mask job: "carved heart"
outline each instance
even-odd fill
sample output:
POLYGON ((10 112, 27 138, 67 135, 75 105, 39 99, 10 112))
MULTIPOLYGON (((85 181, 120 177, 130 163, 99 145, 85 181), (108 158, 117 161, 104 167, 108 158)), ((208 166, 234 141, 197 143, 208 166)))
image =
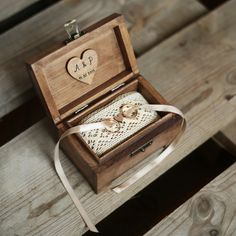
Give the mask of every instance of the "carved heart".
POLYGON ((92 50, 93 49, 88 49, 82 53, 82 55, 81 59, 78 57, 74 57, 69 60, 67 64, 67 70, 70 75, 77 80, 90 85, 93 81, 93 78, 95 74, 97 68, 98 58, 96 51, 92 50))

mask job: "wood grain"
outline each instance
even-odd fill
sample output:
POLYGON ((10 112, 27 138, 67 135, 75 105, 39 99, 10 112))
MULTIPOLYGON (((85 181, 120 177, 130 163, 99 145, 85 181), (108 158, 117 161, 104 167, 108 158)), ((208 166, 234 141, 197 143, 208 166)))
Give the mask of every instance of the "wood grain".
MULTIPOLYGON (((236 87, 228 84, 226 78, 228 74, 235 70, 236 36, 234 28, 235 17, 234 10, 236 6, 236 1, 231 1, 189 27, 170 38, 154 49, 139 58, 140 70, 167 100, 176 105, 185 112, 188 124, 187 131, 175 151, 166 160, 123 193, 116 195, 111 190, 95 195, 86 182, 71 163, 62 154, 62 163, 69 178, 77 193, 93 221, 97 223, 154 180, 165 172, 236 117, 236 99, 225 100, 229 90, 235 93, 236 87)), ((64 190, 55 173, 52 163, 52 156, 55 143, 52 138, 49 124, 44 119, 1 148, 0 157, 0 188, 1 214, 0 233, 10 235, 16 232, 20 235, 75 235, 85 231, 84 225, 69 197, 64 190)), ((129 176, 145 163, 141 163, 115 181, 114 185, 129 176)), ((157 153, 146 160, 147 161, 155 157, 157 153)))
POLYGON ((200 15, 207 13, 206 9, 196 1, 187 0, 181 1, 176 0, 172 1, 150 0, 148 1, 126 1, 126 4, 122 8, 122 12, 126 18, 129 25, 129 30, 134 48, 137 55, 140 55, 147 51, 185 26, 193 22, 198 19, 200 15))
POLYGON ((63 25, 68 19, 77 18, 81 28, 83 28, 100 19, 114 12, 123 12, 128 21, 131 32, 133 44, 139 38, 139 43, 135 44, 135 48, 139 53, 143 45, 150 37, 152 42, 157 42, 165 37, 169 35, 200 16, 206 12, 205 8, 201 4, 194 0, 168 0, 164 1, 158 0, 138 0, 134 3, 132 0, 122 1, 117 1, 103 0, 99 1, 93 0, 85 0, 77 1, 67 0, 55 4, 47 9, 13 28, 0 36, 0 48, 1 52, 0 57, 0 79, 1 83, 0 92, 0 118, 8 113, 32 97, 33 92, 31 89, 32 86, 24 64, 27 60, 50 48, 59 42, 63 42, 67 36, 63 29, 63 25), (137 21, 137 12, 134 20, 130 18, 131 11, 138 4, 139 11, 143 11, 145 24, 137 30, 133 30, 133 25, 140 25, 137 21), (151 22, 155 22, 164 26, 160 27, 152 26, 151 22), (152 14, 149 15, 150 8, 152 14), (145 29, 146 25, 149 28, 145 29))
POLYGON ((219 132, 215 135, 213 137, 216 142, 234 156, 236 157, 236 119, 230 123, 230 124, 225 127, 219 132))
POLYGON ((236 235, 236 163, 235 163, 220 175, 202 189, 195 195, 177 209, 171 214, 165 218, 148 232, 144 236, 166 235, 181 236, 189 235, 193 236, 204 235, 236 235))
MULTIPOLYGON (((234 145, 236 145, 236 120, 232 120, 234 121, 232 122, 226 127, 221 131, 226 135, 226 137, 230 140, 231 140, 234 145)), ((235 154, 236 156, 236 153, 235 154)))
MULTIPOLYGON (((220 133, 214 136, 215 141, 235 156, 236 156, 236 120, 235 118, 232 122, 221 130, 220 133)), ((236 71, 232 71, 234 72, 229 73, 226 79, 228 83, 232 85, 232 90, 231 90, 230 86, 228 89, 228 93, 226 97, 226 99, 230 101, 230 100, 235 99, 236 95, 235 91, 233 89, 235 87, 236 83, 236 71)))

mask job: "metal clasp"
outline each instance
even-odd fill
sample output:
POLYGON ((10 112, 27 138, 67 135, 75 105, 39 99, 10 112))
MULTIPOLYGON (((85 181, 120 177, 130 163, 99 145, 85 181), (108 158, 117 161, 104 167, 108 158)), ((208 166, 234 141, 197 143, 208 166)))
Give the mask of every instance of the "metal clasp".
POLYGON ((76 20, 77 19, 74 19, 69 21, 64 24, 64 28, 68 35, 68 41, 67 39, 66 43, 70 42, 75 39, 76 39, 81 36, 81 30, 80 32, 78 24, 76 20))
POLYGON ((145 149, 153 143, 153 140, 150 140, 150 141, 146 143, 132 152, 131 151, 130 157, 132 157, 140 152, 145 152, 145 149))

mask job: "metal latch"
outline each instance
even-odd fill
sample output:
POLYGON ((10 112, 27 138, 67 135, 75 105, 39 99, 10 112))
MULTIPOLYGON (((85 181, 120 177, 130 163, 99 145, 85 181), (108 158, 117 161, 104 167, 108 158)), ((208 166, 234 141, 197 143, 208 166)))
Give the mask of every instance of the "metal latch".
POLYGON ((68 43, 74 40, 75 39, 79 38, 82 34, 82 33, 79 29, 78 23, 77 23, 76 19, 74 19, 69 21, 64 24, 64 28, 68 35, 68 40, 66 40, 66 43, 68 43))
POLYGON ((131 157, 139 153, 140 152, 144 152, 146 148, 152 144, 153 142, 153 140, 152 140, 148 142, 143 145, 137 149, 132 152, 131 153, 130 155, 131 157))

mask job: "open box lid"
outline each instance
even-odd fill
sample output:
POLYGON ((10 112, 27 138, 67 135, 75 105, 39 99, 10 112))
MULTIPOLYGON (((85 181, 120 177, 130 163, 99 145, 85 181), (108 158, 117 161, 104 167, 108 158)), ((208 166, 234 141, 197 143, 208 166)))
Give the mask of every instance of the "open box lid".
POLYGON ((114 14, 89 27, 83 31, 83 35, 30 65, 34 75, 34 80, 43 98, 55 124, 59 123, 64 119, 95 99, 106 93, 115 87, 131 78, 139 72, 137 67, 136 60, 123 16, 118 14, 114 14))

